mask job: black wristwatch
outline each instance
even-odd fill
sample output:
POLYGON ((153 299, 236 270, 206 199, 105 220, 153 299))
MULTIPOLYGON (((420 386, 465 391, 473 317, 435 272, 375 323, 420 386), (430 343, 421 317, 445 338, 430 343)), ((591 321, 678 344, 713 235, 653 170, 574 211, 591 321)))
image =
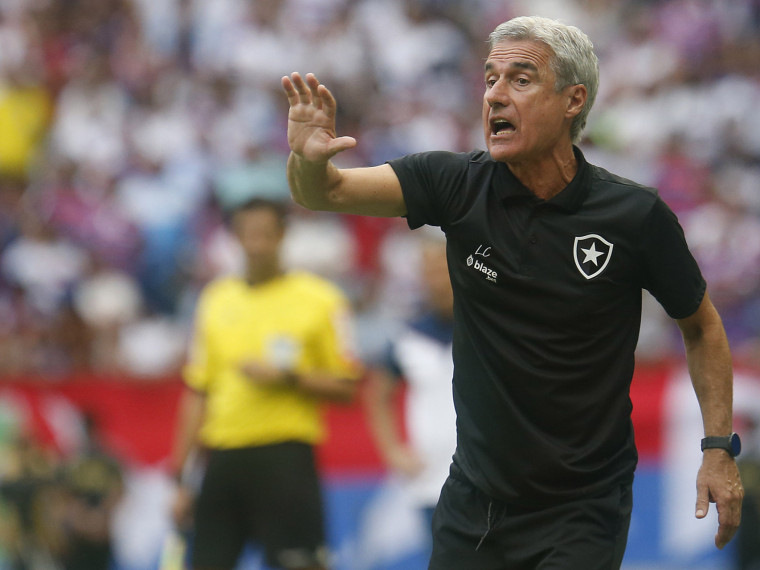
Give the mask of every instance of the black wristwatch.
POLYGON ((741 441, 739 436, 737 433, 733 433, 728 436, 710 436, 706 437, 701 440, 701 450, 716 448, 723 449, 732 457, 737 457, 741 451, 741 441))

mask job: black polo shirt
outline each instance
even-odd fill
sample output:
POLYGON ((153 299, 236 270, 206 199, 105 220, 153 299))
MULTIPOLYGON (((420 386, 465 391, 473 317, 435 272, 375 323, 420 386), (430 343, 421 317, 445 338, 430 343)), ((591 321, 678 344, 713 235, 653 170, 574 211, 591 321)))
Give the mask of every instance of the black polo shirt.
POLYGON ((637 459, 630 416, 632 407, 629 391, 640 324, 642 287, 652 292, 673 319, 693 315, 704 296, 705 284, 675 216, 654 191, 588 164, 576 147, 579 170, 570 184, 548 202, 538 199, 517 180, 505 164, 494 161, 486 151, 461 154, 434 152, 412 155, 389 162, 401 182, 411 229, 427 224, 441 227, 447 235, 447 253, 455 301, 454 360, 454 398, 457 411, 458 445, 454 460, 472 483, 491 496, 515 504, 540 505, 599 493, 632 477, 637 459))

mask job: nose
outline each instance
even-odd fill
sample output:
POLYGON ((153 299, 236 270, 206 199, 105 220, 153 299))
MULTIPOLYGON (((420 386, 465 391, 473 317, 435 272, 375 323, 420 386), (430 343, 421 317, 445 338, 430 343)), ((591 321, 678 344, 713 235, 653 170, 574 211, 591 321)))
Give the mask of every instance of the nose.
POLYGON ((503 80, 499 79, 491 87, 486 90, 485 99, 488 105, 492 108, 499 106, 506 106, 509 102, 508 96, 503 86, 504 85, 503 80))

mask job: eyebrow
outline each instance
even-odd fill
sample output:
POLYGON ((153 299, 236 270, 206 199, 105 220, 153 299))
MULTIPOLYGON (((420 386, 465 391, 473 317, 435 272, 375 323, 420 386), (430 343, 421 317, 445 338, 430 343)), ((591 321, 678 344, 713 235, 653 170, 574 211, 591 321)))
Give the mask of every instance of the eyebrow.
MULTIPOLYGON (((522 69, 535 72, 538 72, 538 68, 532 63, 525 61, 516 61, 509 63, 509 67, 514 68, 522 69)), ((496 66, 491 62, 486 62, 484 69, 485 73, 492 71, 496 66)))

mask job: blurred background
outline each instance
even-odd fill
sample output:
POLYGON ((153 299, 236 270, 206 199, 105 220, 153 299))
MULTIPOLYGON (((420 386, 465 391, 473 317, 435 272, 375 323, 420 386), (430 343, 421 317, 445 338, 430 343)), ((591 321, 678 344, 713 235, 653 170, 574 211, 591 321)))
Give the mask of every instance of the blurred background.
MULTIPOLYGON (((748 494, 743 534, 721 553, 711 543, 717 520, 693 521, 694 479, 699 462, 700 415, 683 366, 682 345, 673 324, 647 295, 632 396, 641 458, 626 568, 760 568, 760 443, 756 429, 760 413, 760 0, 0 0, 0 568, 59 569, 62 544, 86 536, 114 540, 117 569, 152 570, 166 554, 170 484, 166 468, 182 365, 197 293, 210 279, 240 267, 240 253, 224 225, 224 211, 253 195, 286 199, 287 105, 279 79, 292 71, 314 72, 338 98, 338 133, 357 137, 359 145, 335 159, 343 166, 373 165, 406 153, 437 149, 465 151, 484 146, 480 117, 486 36, 498 23, 517 15, 542 14, 578 26, 592 38, 601 64, 601 88, 581 146, 590 162, 657 189, 679 217, 726 327, 736 363, 736 416, 746 445, 742 462, 748 494)), ((287 265, 316 271, 341 285, 355 305, 358 352, 367 363, 376 361, 401 321, 415 312, 421 296, 415 240, 403 220, 314 213, 293 205, 285 253, 287 265)), ((422 530, 377 456, 360 404, 327 410, 332 435, 320 452, 328 499, 328 521, 338 569, 421 568, 415 552, 422 530)), ((254 552, 247 567, 259 567, 254 552)))

